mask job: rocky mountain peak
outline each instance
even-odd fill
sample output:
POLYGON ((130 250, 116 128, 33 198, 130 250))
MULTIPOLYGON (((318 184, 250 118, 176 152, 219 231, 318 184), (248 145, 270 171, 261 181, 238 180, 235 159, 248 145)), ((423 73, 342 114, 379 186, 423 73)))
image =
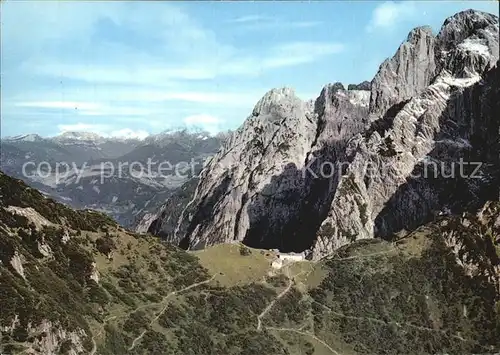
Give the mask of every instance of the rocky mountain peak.
POLYGON ((339 96, 338 93, 341 92, 345 91, 345 90, 344 86, 340 83, 335 83, 331 84, 328 84, 323 87, 321 91, 319 96, 316 101, 316 106, 318 106, 318 101, 320 104, 324 104, 333 100, 334 98, 339 96))
POLYGON ((273 117, 275 116, 279 116, 291 107, 295 106, 302 101, 297 97, 294 88, 284 87, 282 88, 275 88, 269 91, 258 101, 253 110, 252 116, 262 116, 269 115, 273 117))
POLYGON ((436 39, 429 27, 425 26, 412 30, 407 37, 407 40, 401 44, 393 57, 383 62, 373 80, 371 86, 370 113, 373 117, 372 120, 378 118, 392 106, 411 97, 420 92, 429 85, 435 74, 436 69, 435 56, 435 51, 436 39))
POLYGON ((472 10, 468 10, 459 13, 447 19, 444 23, 437 37, 436 57, 439 61, 439 67, 446 70, 456 76, 463 78, 468 78, 479 77, 496 63, 499 53, 499 38, 498 40, 499 26, 498 17, 487 13, 472 10))
POLYGON ((355 90, 370 91, 371 89, 371 82, 367 81, 364 81, 358 84, 349 84, 348 86, 348 90, 355 90))
POLYGON ((68 131, 62 133, 58 135, 53 138, 54 141, 63 142, 73 141, 92 142, 99 142, 103 140, 105 138, 98 134, 90 132, 84 132, 68 131))
MULTIPOLYGON (((355 90, 351 85, 351 89, 346 90, 342 83, 337 82, 332 84, 328 84, 324 86, 315 102, 315 112, 321 117, 326 112, 333 109, 337 112, 334 116, 337 116, 339 110, 344 112, 347 116, 351 110, 351 106, 368 106, 370 97, 370 92, 362 89, 366 88, 366 84, 360 84, 361 88, 359 90, 357 85, 355 90)), ((344 119, 343 115, 340 119, 344 119)))
POLYGON ((418 27, 410 31, 405 42, 401 44, 393 57, 383 62, 373 80, 371 88, 370 108, 371 120, 375 120, 379 118, 393 106, 418 94, 431 83, 439 72, 444 69, 458 77, 469 77, 479 75, 492 66, 498 57, 498 17, 487 13, 472 10, 468 10, 456 14, 445 21, 438 35, 434 36, 430 27, 426 26, 418 27))
POLYGON ((39 142, 45 140, 40 135, 36 134, 26 134, 22 135, 14 136, 10 137, 6 137, 4 140, 7 142, 39 142))
POLYGON ((417 44, 421 39, 421 38, 429 36, 434 36, 432 28, 429 26, 420 26, 411 30, 408 35, 406 41, 409 43, 413 44, 417 44))
POLYGON ((470 9, 458 13, 446 19, 443 24, 438 35, 441 46, 443 50, 449 50, 451 49, 467 38, 473 35, 477 35, 483 31, 480 30, 487 30, 493 32, 492 35, 498 37, 498 17, 488 13, 470 9))
POLYGON ((327 89, 326 90, 334 92, 339 91, 345 91, 345 88, 343 84, 339 82, 334 82, 336 83, 326 85, 324 89, 323 90, 327 89))

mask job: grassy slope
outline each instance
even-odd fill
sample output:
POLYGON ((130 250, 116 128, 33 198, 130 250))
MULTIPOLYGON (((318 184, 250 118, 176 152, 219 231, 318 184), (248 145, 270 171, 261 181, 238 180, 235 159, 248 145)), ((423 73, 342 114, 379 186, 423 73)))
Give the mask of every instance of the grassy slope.
POLYGON ((212 274, 216 274, 217 280, 226 286, 233 286, 239 284, 247 284, 251 282, 258 282, 266 277, 271 263, 275 256, 275 252, 252 249, 236 243, 234 244, 221 244, 202 250, 193 252, 199 259, 201 264, 212 274))
MULTIPOLYGON (((101 354, 272 354, 321 354, 426 353, 445 352, 459 354, 477 352, 493 352, 491 346, 499 346, 498 289, 494 289, 498 259, 491 249, 499 232, 494 222, 500 211, 495 207, 483 223, 471 217, 469 225, 453 219, 428 226, 397 242, 361 241, 318 263, 304 262, 291 264, 279 271, 271 270, 272 253, 243 247, 237 244, 222 245, 188 254, 151 236, 140 236, 125 231, 101 215, 89 212, 75 212, 45 199, 16 180, 0 175, 0 261, 0 294, 2 305, 0 324, 4 328, 18 318, 19 322, 14 329, 2 332, 0 352, 10 354, 29 348, 36 350, 46 334, 33 327, 45 320, 51 320, 54 327, 80 334, 82 353, 101 354), (8 213, 4 208, 9 206, 32 207, 42 216, 56 225, 36 229, 27 218, 8 213), (449 247, 450 231, 468 246, 459 253, 476 266, 476 271, 467 276, 449 247), (14 255, 21 255, 26 280, 9 264, 14 255), (45 256, 39 252, 38 242, 51 246, 51 255, 45 256), (93 282, 94 264, 99 273, 99 282, 93 282), (71 236, 68 242, 63 237, 67 231, 71 236)), ((55 353, 65 353, 80 346, 73 341, 61 339, 55 353)))

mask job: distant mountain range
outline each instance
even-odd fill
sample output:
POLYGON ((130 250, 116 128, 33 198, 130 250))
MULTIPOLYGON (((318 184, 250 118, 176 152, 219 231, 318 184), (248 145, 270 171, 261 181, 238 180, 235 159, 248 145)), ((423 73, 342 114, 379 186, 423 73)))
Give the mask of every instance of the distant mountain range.
POLYGON ((183 184, 188 177, 176 176, 174 169, 160 176, 155 172, 161 162, 167 162, 173 166, 182 162, 189 163, 193 158, 197 163, 196 171, 201 170, 203 160, 217 152, 226 133, 213 136, 204 131, 184 129, 164 132, 150 136, 142 140, 105 137, 89 132, 67 132, 54 137, 44 138, 36 134, 30 134, 4 138, 1 142, 1 169, 8 174, 19 178, 48 195, 75 208, 90 208, 102 211, 110 215, 126 227, 131 227, 142 213, 164 202, 171 192, 183 184), (153 174, 146 173, 141 176, 130 168, 133 163, 146 169, 149 161, 157 164, 151 164, 153 174), (103 167, 115 170, 103 173, 103 167))

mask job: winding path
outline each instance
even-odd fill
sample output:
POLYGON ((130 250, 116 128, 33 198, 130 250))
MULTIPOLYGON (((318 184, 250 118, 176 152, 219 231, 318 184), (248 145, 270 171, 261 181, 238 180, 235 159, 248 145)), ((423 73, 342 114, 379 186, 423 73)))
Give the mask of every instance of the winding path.
POLYGON ((490 349, 481 345, 475 341, 469 340, 462 337, 458 335, 452 334, 448 331, 421 326, 406 322, 401 323, 393 321, 385 321, 380 319, 369 317, 361 317, 346 315, 342 313, 337 312, 326 306, 317 301, 313 300, 313 302, 323 307, 330 313, 339 317, 356 320, 365 321, 369 321, 375 323, 386 325, 388 324, 392 324, 400 328, 404 327, 408 327, 419 330, 423 331, 440 333, 453 338, 464 342, 468 342, 477 344, 484 348, 490 349))
POLYGON ((302 271, 292 276, 289 275, 289 270, 288 268, 294 263, 288 263, 290 264, 284 266, 283 268, 285 271, 285 276, 287 276, 289 280, 289 282, 286 288, 271 301, 266 307, 257 317, 258 322, 257 327, 257 331, 260 331, 262 327, 262 318, 268 313, 278 300, 282 298, 285 294, 289 292, 294 282, 294 278, 299 276, 305 273, 309 274, 315 269, 312 269, 308 271, 302 271))
MULTIPOLYGON (((210 282, 215 279, 216 275, 215 273, 210 279, 196 283, 179 290, 170 292, 159 304, 165 303, 170 297, 177 294, 210 282)), ((147 332, 147 330, 144 330, 139 336, 134 339, 131 345, 128 349, 129 351, 134 349, 134 348, 139 340, 140 341, 147 332)), ((149 324, 149 326, 153 325, 153 323, 157 321, 166 310, 168 308, 168 304, 167 302, 162 309, 149 324)))
POLYGON ((95 341, 94 337, 92 337, 93 348, 92 349, 90 353, 88 354, 93 355, 96 353, 97 349, 97 345, 95 341))
POLYGON ((333 254, 327 255, 316 262, 318 262, 326 260, 333 261, 342 261, 347 260, 360 259, 375 256, 387 254, 394 251, 398 250, 399 249, 394 247, 388 250, 366 254, 363 254, 357 255, 341 258, 335 258, 334 259, 333 254))
MULTIPOLYGON (((168 295, 164 296, 160 302, 145 304, 139 306, 122 315, 115 315, 106 317, 103 322, 102 329, 94 336, 92 338, 93 347, 89 354, 91 355, 95 355, 97 350, 97 346, 95 338, 103 333, 104 328, 107 323, 113 319, 127 317, 131 314, 141 309, 147 308, 159 305, 161 305, 165 302, 172 296, 179 293, 183 292, 195 287, 211 282, 217 275, 213 275, 210 279, 196 283, 179 290, 170 292, 168 295)), ((158 320, 160 316, 164 313, 168 306, 168 302, 149 324, 151 325, 158 320)), ((138 341, 146 334, 147 330, 144 330, 138 337, 134 339, 132 345, 128 350, 132 350, 135 346, 138 341)))
POLYGON ((260 331, 262 327, 262 319, 269 311, 279 299, 283 297, 291 288, 293 284, 293 279, 289 277, 289 282, 286 288, 271 301, 266 307, 257 317, 258 322, 257 327, 257 331, 260 331))

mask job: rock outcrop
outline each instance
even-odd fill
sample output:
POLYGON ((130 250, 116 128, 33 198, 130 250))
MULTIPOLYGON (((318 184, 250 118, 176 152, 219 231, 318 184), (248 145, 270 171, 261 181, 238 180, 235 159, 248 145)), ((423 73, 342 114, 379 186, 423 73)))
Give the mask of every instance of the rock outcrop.
POLYGON ((349 84, 348 86, 348 90, 361 90, 370 91, 371 89, 371 82, 367 81, 363 81, 362 83, 358 84, 349 84))
POLYGON ((312 105, 302 102, 291 88, 271 89, 256 105, 251 116, 244 123, 226 142, 223 147, 202 172, 199 183, 190 206, 196 207, 190 216, 183 214, 182 218, 189 218, 190 222, 185 241, 191 247, 199 247, 228 240, 242 240, 250 238, 258 223, 269 233, 258 240, 270 247, 275 243, 267 242, 269 236, 280 234, 280 229, 287 226, 288 221, 299 216, 298 206, 291 206, 289 199, 300 199, 305 187, 301 180, 299 168, 303 166, 307 154, 316 137, 317 122, 312 105), (269 213, 270 209, 277 212, 271 219, 269 213))
POLYGON ((435 57, 436 45, 436 37, 434 36, 430 27, 418 27, 410 32, 406 40, 399 48, 393 57, 384 61, 372 81, 370 103, 370 113, 373 115, 374 119, 379 118, 393 106, 418 94, 430 84, 435 75, 436 69, 436 61, 435 57))
MULTIPOLYGON (((495 177, 498 167, 498 66, 498 16, 470 10, 459 13, 445 21, 438 35, 434 35, 428 26, 413 29, 393 57, 383 62, 371 83, 345 89, 340 83, 325 86, 316 100, 306 103, 297 98, 291 89, 273 89, 262 98, 239 130, 230 137, 219 152, 202 171, 198 185, 190 202, 185 206, 168 238, 187 248, 198 248, 217 243, 238 240, 255 247, 280 249, 284 251, 310 251, 313 258, 323 257, 341 246, 362 238, 387 237, 400 230, 415 228, 443 210, 459 211, 477 207, 499 185, 495 177), (468 176, 456 176, 460 160, 483 163, 477 171, 469 164, 465 169, 468 176), (469 178, 472 173, 477 174, 477 179, 469 178)), ((166 212, 151 224, 150 232, 161 233, 166 212)))

